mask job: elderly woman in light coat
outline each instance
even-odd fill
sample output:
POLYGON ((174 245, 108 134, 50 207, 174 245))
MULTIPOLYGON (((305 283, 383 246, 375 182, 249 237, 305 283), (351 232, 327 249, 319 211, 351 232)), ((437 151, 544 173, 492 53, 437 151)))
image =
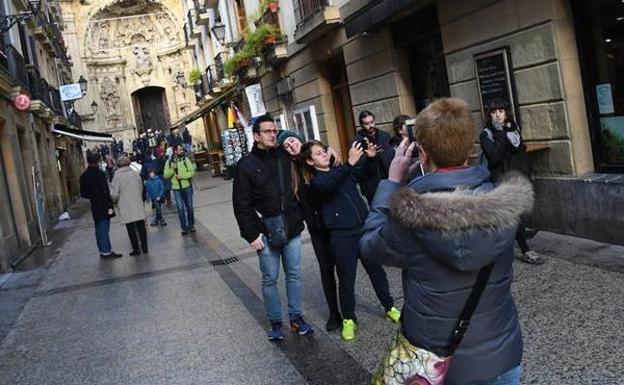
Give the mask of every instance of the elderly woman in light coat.
POLYGON ((131 161, 127 156, 120 156, 117 160, 118 169, 113 177, 111 189, 111 198, 117 203, 120 221, 126 226, 133 250, 129 255, 134 256, 140 255, 141 251, 148 254, 148 248, 145 221, 146 217, 142 195, 143 185, 142 179, 138 173, 130 167, 131 161))

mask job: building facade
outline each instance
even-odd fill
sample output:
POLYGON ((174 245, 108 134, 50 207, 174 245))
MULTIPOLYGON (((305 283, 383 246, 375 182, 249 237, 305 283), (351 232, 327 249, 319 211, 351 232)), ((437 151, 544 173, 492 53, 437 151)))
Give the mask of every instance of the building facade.
MULTIPOLYGON (((342 151, 346 150, 358 127, 357 116, 364 109, 374 112, 378 127, 389 130, 393 118, 400 114, 414 115, 434 99, 445 96, 459 96, 469 103, 479 133, 484 123, 483 105, 490 93, 503 92, 510 99, 528 145, 534 169, 537 203, 529 222, 538 228, 611 242, 624 243, 620 233, 623 211, 624 133, 621 73, 624 26, 624 3, 613 0, 588 1, 584 0, 415 0, 291 0, 287 1, 222 0, 186 2, 203 21, 188 32, 186 40, 201 64, 204 80, 196 89, 197 97, 211 100, 200 114, 182 118, 191 120, 203 115, 214 139, 227 125, 223 116, 229 100, 237 100, 243 109, 248 108, 243 87, 260 82, 265 106, 281 127, 297 130, 306 139, 317 138, 342 151), (248 61, 250 42, 258 38, 256 31, 268 24, 278 26, 278 41, 266 42, 248 61), (233 94, 222 99, 224 77, 232 83, 233 94), (228 63, 233 57, 239 58, 235 64, 228 63), (223 23, 225 30, 218 33, 223 23)), ((479 148, 475 137, 474 162, 478 159, 479 148)))
POLYGON ((91 1, 61 1, 63 16, 66 27, 63 32, 74 66, 74 72, 85 77, 89 83, 89 89, 85 97, 75 105, 83 117, 83 125, 86 130, 111 134, 123 142, 126 148, 131 148, 130 142, 149 130, 169 131, 173 123, 196 108, 192 89, 177 75, 182 74, 185 80, 192 68, 191 55, 185 44, 183 29, 185 14, 184 1, 133 1, 111 0, 91 1), (93 113, 91 107, 95 103, 98 107, 97 112, 93 113))
POLYGON ((80 118, 60 102, 59 85, 72 83, 71 66, 61 34, 62 21, 59 1, 42 1, 31 7, 21 1, 0 0, 0 17, 2 21, 2 33, 0 37, 0 213, 0 272, 8 270, 45 238, 45 230, 55 219, 78 195, 78 178, 82 169, 81 144, 79 140, 54 134, 57 128, 79 129, 80 118), (20 21, 13 23, 17 15, 25 16, 20 21))

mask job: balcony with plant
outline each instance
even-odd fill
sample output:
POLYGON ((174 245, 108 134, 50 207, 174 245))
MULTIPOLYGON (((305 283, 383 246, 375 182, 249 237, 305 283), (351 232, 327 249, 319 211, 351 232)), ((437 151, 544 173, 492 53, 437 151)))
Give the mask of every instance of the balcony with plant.
POLYGON ((253 30, 249 32, 244 40, 244 44, 241 49, 234 54, 225 64, 225 71, 228 75, 244 73, 252 64, 254 57, 260 57, 266 52, 267 48, 271 47, 283 39, 280 33, 279 27, 271 24, 262 23, 253 30))

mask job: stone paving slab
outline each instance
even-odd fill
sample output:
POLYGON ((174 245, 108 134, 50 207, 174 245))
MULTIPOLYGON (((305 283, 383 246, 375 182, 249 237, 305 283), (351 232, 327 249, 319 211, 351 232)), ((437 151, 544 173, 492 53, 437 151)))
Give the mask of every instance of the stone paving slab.
MULTIPOLYGON (((396 327, 386 319, 363 269, 359 268, 356 289, 360 327, 357 340, 344 343, 337 332, 324 332, 327 311, 321 287, 317 264, 309 241, 304 241, 302 271, 305 315, 316 326, 316 334, 300 338, 289 334, 280 346, 266 341, 257 257, 239 237, 231 206, 231 183, 199 174, 196 180, 195 202, 199 233, 182 238, 173 209, 166 210, 169 227, 149 230, 150 255, 109 261, 99 261, 89 213, 78 216, 58 230, 66 237, 39 272, 30 272, 10 278, 10 288, 0 294, 22 295, 25 306, 0 347, 0 384, 20 384, 365 384, 378 364, 396 327), (240 261, 214 266, 210 262, 237 255, 240 261), (36 277, 43 275, 41 285, 36 277)), ((624 284, 619 252, 610 246, 542 232, 530 243, 536 250, 553 254, 544 266, 532 266, 517 262, 513 293, 517 302, 524 335, 523 384, 569 385, 580 383, 615 385, 624 383, 624 370, 620 362, 624 352, 620 328, 624 307, 624 284)), ((127 254, 129 243, 124 226, 114 222, 111 231, 114 248, 127 254)), ((398 307, 403 303, 399 269, 386 269, 398 307)), ((283 274, 279 285, 286 314, 283 274)), ((1 298, 3 312, 7 307, 1 298)))

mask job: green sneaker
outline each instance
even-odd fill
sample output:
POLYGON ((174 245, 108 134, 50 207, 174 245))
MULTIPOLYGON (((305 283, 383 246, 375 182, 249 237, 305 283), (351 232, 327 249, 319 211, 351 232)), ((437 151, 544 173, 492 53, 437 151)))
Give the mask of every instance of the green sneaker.
POLYGON ((353 320, 349 319, 344 319, 343 322, 342 333, 342 337, 345 341, 349 341, 354 339, 356 333, 357 325, 353 320))
POLYGON ((395 323, 399 323, 401 313, 396 307, 392 307, 389 311, 386 312, 387 317, 393 322, 395 323))

